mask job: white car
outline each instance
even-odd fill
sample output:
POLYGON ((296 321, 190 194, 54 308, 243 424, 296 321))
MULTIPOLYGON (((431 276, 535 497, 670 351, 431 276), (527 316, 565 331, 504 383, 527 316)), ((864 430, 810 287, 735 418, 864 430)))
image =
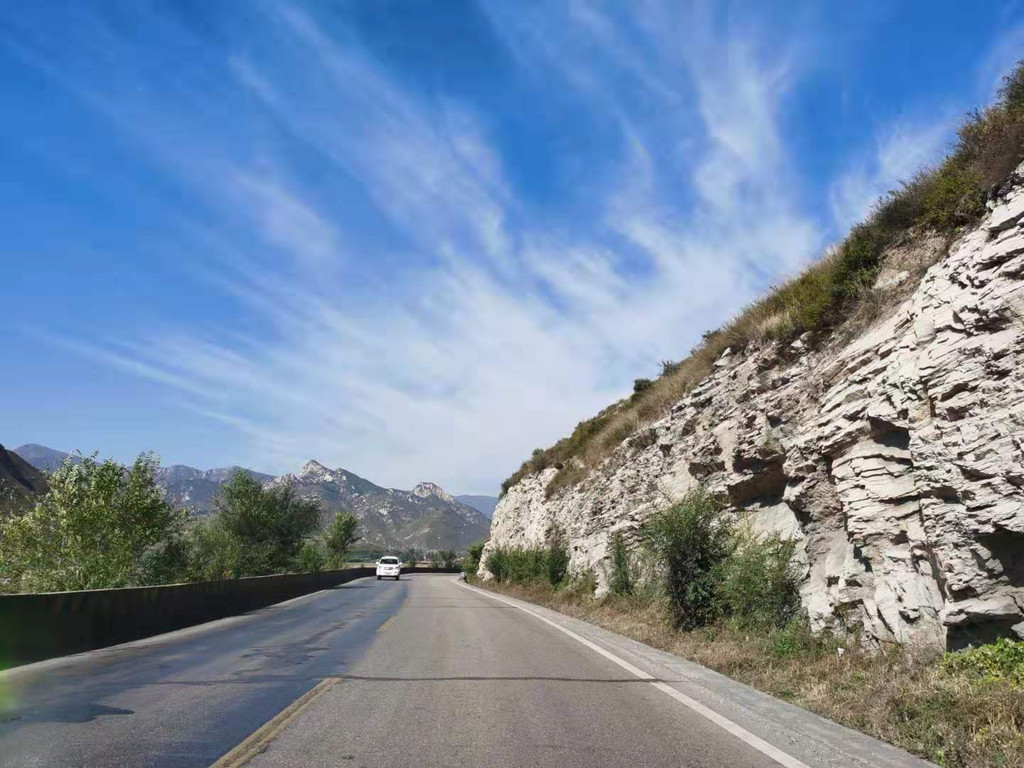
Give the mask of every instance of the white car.
POLYGON ((384 577, 393 578, 399 581, 401 570, 401 564, 399 558, 392 556, 385 556, 378 560, 376 566, 376 578, 379 580, 384 577))

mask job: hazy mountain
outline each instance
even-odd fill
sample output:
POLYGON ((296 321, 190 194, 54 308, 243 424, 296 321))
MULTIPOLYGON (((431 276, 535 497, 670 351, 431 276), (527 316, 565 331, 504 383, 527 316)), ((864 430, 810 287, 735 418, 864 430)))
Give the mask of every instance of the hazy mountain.
POLYGON ((496 506, 498 502, 498 498, 484 495, 459 495, 454 498, 462 503, 479 511, 487 517, 492 518, 496 506))
MULTIPOLYGON (((235 466, 203 470, 181 465, 156 468, 155 477, 171 504, 179 508, 189 507, 199 515, 211 513, 213 506, 212 502, 221 484, 236 471, 242 471, 262 482, 272 480, 274 476, 235 466)), ((12 451, 37 470, 50 471, 57 470, 69 453, 37 444, 26 444, 12 451)), ((72 461, 78 461, 77 457, 73 457, 72 461)))
POLYGON ((421 483, 410 491, 384 488, 343 469, 330 469, 315 461, 310 461, 296 474, 288 474, 274 480, 274 484, 290 483, 302 496, 318 498, 323 502, 326 513, 324 522, 328 522, 341 510, 351 511, 359 520, 362 544, 391 549, 415 547, 425 550, 448 548, 459 550, 488 535, 491 522, 480 511, 457 500, 434 483, 421 483))
POLYGON ((36 469, 42 471, 53 471, 60 467, 66 457, 71 454, 37 444, 25 444, 12 451, 36 469))
POLYGON ((207 514, 213 511, 213 500, 221 485, 236 471, 241 471, 264 483, 273 479, 272 475, 261 473, 248 469, 235 466, 211 469, 205 471, 182 465, 173 465, 169 467, 159 467, 155 474, 158 484, 164 488, 166 498, 174 506, 180 508, 190 508, 198 514, 207 514))
POLYGON ((44 475, 16 453, 5 449, 0 444, 0 514, 26 507, 29 503, 32 496, 47 492, 47 485, 44 475))

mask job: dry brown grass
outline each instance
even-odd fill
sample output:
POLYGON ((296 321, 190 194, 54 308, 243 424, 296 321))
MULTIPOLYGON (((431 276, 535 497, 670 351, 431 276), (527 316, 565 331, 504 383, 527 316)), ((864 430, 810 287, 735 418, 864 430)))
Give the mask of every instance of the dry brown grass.
POLYGON ((617 598, 595 599, 578 589, 553 590, 543 585, 497 585, 490 581, 485 587, 537 603, 703 665, 753 687, 950 768, 1005 768, 1024 765, 1024 692, 1004 682, 979 683, 967 675, 942 669, 940 654, 892 646, 880 652, 867 652, 854 643, 816 637, 800 627, 764 634, 739 631, 723 625, 689 632, 672 630, 657 599, 617 598))

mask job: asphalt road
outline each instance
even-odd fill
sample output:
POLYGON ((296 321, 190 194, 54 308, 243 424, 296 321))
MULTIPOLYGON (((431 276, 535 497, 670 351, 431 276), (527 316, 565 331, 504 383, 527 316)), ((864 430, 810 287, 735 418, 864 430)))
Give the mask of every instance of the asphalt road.
POLYGON ((114 648, 13 670, 0 679, 0 766, 203 766, 268 768, 334 766, 559 766, 688 766, 704 768, 923 766, 921 761, 678 659, 566 617, 466 588, 450 575, 419 574, 398 582, 364 579, 250 614, 114 648))

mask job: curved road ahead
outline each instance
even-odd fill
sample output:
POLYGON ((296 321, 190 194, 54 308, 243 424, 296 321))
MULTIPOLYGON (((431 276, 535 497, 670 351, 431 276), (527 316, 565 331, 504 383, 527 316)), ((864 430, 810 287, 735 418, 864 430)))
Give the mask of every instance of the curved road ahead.
POLYGON ((676 658, 549 611, 468 588, 449 575, 422 575, 395 582, 364 579, 249 614, 114 648, 15 669, 0 677, 0 734, 0 766, 6 768, 98 766, 309 768, 320 766, 530 766, 598 768, 602 766, 683 766, 721 768, 925 766, 921 761, 676 658))

